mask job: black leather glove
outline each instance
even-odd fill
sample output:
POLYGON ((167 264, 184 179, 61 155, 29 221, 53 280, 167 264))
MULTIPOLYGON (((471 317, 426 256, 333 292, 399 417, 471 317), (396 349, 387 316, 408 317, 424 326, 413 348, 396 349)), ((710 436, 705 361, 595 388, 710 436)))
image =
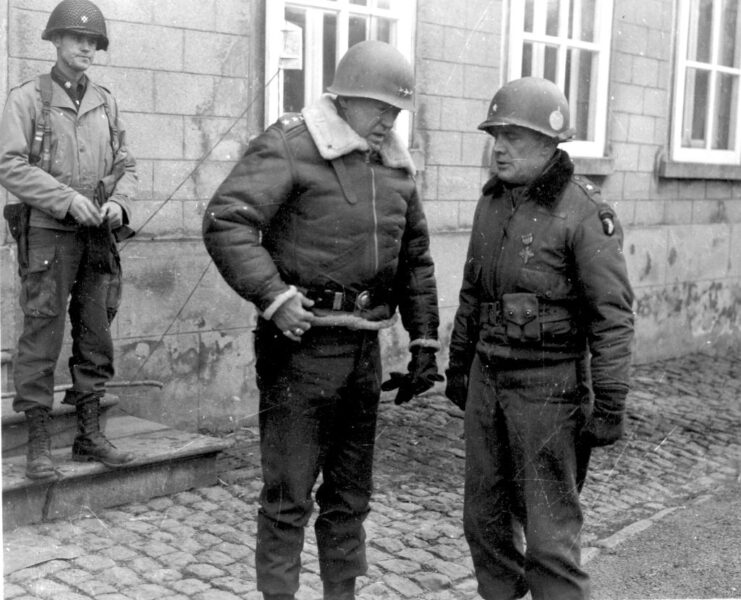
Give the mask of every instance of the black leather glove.
POLYGON ((416 396, 428 390, 436 383, 445 380, 438 372, 435 354, 437 352, 433 348, 416 347, 412 348, 412 357, 407 367, 408 372, 404 374, 397 372, 391 372, 388 380, 382 383, 381 391, 389 391, 399 388, 394 401, 396 405, 404 404, 416 396))
POLYGON ((468 387, 468 376, 467 371, 461 368, 451 367, 446 370, 446 376, 447 382, 445 390, 446 397, 462 410, 465 410, 468 387))
POLYGON ((607 446, 613 444, 622 438, 624 434, 624 424, 625 402, 624 396, 620 399, 607 401, 599 390, 595 389, 595 404, 593 412, 587 420, 581 433, 582 442, 592 447, 607 446))

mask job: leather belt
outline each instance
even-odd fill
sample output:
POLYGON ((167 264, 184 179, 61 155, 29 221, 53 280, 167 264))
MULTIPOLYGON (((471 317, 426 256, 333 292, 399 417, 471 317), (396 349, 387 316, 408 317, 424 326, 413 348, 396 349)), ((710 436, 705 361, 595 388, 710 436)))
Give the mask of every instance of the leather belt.
POLYGON ((369 290, 365 290, 357 291, 346 288, 326 287, 311 287, 305 290, 305 295, 315 302, 314 308, 322 309, 341 312, 352 312, 367 309, 376 304, 373 293, 369 290))
MULTIPOLYGON (((554 322, 568 320, 574 317, 570 310, 563 306, 555 304, 547 304, 540 302, 538 308, 538 318, 541 323, 554 322)), ((504 322, 504 316, 502 310, 502 303, 499 301, 481 303, 479 313, 479 323, 495 326, 501 326, 504 322)))

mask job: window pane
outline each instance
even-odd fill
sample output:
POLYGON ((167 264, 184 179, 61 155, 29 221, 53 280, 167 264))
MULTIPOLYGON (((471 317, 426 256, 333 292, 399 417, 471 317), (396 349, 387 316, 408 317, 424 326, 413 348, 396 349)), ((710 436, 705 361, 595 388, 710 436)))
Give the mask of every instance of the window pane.
POLYGON ((349 19, 348 47, 365 40, 368 39, 367 28, 367 18, 360 16, 351 16, 349 19))
POLYGON ((711 61, 712 42, 711 38, 712 28, 713 0, 693 0, 692 3, 688 49, 687 59, 708 63, 711 61))
POLYGON ((543 73, 539 76, 553 81, 557 81, 558 49, 554 47, 546 46, 545 48, 544 63, 543 73))
POLYGON ((522 77, 532 76, 545 78, 556 82, 557 80, 558 48, 539 43, 525 42, 523 46, 521 73, 522 77))
POLYGON ((534 30, 534 0, 526 0, 525 4, 524 15, 524 31, 532 33, 534 30))
POLYGON ((388 10, 391 8, 390 4, 390 0, 377 0, 376 5, 377 3, 377 8, 381 9, 388 10))
POLYGON ((737 49, 739 41, 738 37, 741 24, 739 21, 739 11, 738 0, 726 0, 722 9, 722 24, 720 54, 720 64, 731 67, 739 67, 739 61, 737 49))
POLYGON ((325 89, 330 85, 334 78, 337 49, 337 17, 335 13, 325 13, 323 21, 323 72, 323 89, 325 89))
POLYGON ((533 44, 529 42, 525 42, 523 45, 522 57, 521 74, 522 77, 526 77, 533 76, 532 64, 533 62, 533 44))
MULTIPOLYGON (((284 70, 283 105, 283 112, 299 112, 304 105, 305 91, 305 72, 303 68, 302 70, 284 70)), ((305 11, 298 9, 286 7, 285 14, 286 21, 298 26, 302 29, 303 56, 307 57, 306 38, 306 24, 305 11)))
POLYGON ((376 28, 375 39, 384 42, 391 43, 392 21, 388 19, 382 18, 375 18, 374 23, 376 28))
POLYGON ((367 5, 367 0, 350 0, 350 4, 355 5, 360 5, 364 6, 367 5))
POLYGON ((559 8, 560 0, 548 0, 547 5, 546 31, 545 33, 550 36, 559 36, 559 8))
POLYGON ((718 75, 716 95, 717 106, 713 136, 713 141, 712 145, 713 149, 728 150, 734 149, 736 142, 735 138, 737 113, 735 109, 738 101, 738 77, 729 75, 718 75))
POLYGON ((570 12, 571 16, 570 23, 569 38, 591 42, 595 41, 596 0, 570 0, 570 12))
POLYGON ((694 69, 688 69, 685 93, 685 107, 683 121, 683 135, 682 146, 687 147, 704 147, 706 138, 707 130, 706 114, 707 110, 709 87, 709 72, 694 69))
POLYGON ((582 140, 594 140, 596 127, 594 114, 595 96, 596 92, 592 88, 597 79, 597 57, 594 52, 577 50, 570 50, 567 54, 567 68, 564 92, 568 100, 571 114, 571 125, 576 131, 575 139, 582 140))

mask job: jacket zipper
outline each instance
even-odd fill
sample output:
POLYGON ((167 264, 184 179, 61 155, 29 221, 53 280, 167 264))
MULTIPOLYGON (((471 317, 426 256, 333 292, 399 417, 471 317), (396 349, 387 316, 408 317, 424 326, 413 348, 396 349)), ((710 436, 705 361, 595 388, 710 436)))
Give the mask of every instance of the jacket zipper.
POLYGON ((372 199, 372 205, 374 228, 373 234, 374 250, 374 274, 377 274, 379 270, 379 261, 380 263, 379 255, 378 232, 378 221, 376 201, 376 193, 375 172, 373 168, 370 164, 370 159, 369 154, 366 154, 366 162, 369 167, 371 175, 372 199))

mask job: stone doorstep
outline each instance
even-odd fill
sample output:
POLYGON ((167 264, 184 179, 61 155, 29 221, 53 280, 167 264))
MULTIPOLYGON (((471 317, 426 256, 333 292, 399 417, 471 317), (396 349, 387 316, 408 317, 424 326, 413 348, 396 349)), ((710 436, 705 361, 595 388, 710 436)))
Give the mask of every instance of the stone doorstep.
POLYGON ((3 458, 3 529, 8 530, 22 525, 66 517, 132 502, 142 502, 154 497, 166 495, 198 487, 210 486, 216 483, 216 455, 230 445, 221 439, 172 429, 160 424, 130 416, 110 417, 106 434, 119 449, 133 452, 136 458, 124 467, 113 470, 97 462, 78 463, 72 461, 70 447, 55 450, 51 453, 61 476, 57 481, 34 481, 25 477, 25 456, 3 458))
MULTIPOLYGON (((2 458, 25 455, 26 451, 28 432, 25 414, 12 411, 12 398, 2 398, 2 458)), ((61 403, 64 394, 55 394, 49 425, 49 430, 53 449, 71 446, 77 431, 77 425, 76 410, 74 406, 61 403)), ((119 402, 118 396, 107 394, 101 400, 101 426, 105 429, 109 413, 119 402)))

